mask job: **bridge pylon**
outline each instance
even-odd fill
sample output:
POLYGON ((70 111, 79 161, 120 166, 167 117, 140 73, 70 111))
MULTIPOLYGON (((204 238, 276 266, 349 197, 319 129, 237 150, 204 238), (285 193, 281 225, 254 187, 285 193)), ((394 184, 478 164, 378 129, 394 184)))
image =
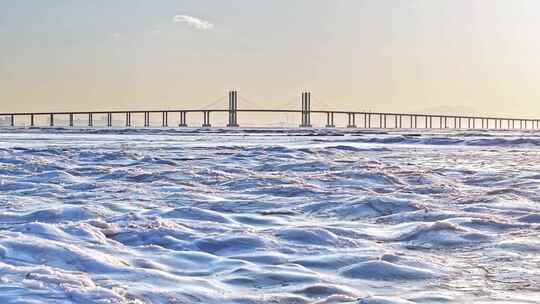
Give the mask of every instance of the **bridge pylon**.
POLYGON ((302 118, 300 127, 307 128, 312 127, 310 119, 311 111, 311 92, 303 92, 302 95, 302 118))
POLYGON ((228 110, 229 116, 229 122, 227 126, 228 127, 239 127, 237 116, 238 105, 237 104, 237 100, 238 94, 237 96, 237 91, 230 91, 229 94, 229 106, 228 110))

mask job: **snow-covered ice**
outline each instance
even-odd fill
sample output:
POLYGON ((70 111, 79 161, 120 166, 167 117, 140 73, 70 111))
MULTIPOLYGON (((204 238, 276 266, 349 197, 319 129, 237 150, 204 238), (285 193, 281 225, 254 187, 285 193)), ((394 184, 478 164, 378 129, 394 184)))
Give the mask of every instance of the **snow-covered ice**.
POLYGON ((89 130, 14 128, 0 132, 0 303, 371 303, 540 303, 540 133, 531 131, 427 131, 423 132, 348 130, 241 129, 235 130, 95 129, 89 130))

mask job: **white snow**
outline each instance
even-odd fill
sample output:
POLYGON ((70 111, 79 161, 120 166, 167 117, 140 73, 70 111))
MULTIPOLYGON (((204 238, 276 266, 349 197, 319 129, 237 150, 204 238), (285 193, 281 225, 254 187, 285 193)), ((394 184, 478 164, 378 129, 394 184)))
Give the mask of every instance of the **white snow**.
POLYGON ((540 292, 540 133, 529 131, 431 131, 410 133, 403 131, 256 129, 221 130, 111 129, 34 129, 14 128, 0 132, 0 303, 397 303, 539 303, 540 292))

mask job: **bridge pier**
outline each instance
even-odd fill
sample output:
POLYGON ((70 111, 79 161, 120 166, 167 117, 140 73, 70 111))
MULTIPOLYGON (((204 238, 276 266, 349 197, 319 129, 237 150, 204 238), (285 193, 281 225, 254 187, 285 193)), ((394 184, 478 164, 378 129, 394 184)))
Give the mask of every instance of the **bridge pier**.
POLYGON ((50 119, 49 123, 50 121, 50 126, 53 127, 54 125, 54 114, 50 114, 50 119))
POLYGON ((229 121, 227 127, 239 127, 237 120, 237 91, 230 91, 229 94, 229 109, 228 107, 229 121))
POLYGON ((310 110, 311 106, 310 101, 311 93, 309 92, 303 92, 302 95, 302 118, 300 127, 302 127, 306 128, 311 127, 310 118, 310 110))
POLYGON ((166 111, 162 112, 162 127, 168 127, 168 112, 164 112, 166 111))
POLYGON ((74 125, 74 123, 73 114, 69 114, 69 127, 73 127, 74 125))
POLYGON ((15 122, 14 115, 10 115, 10 126, 14 127, 13 126, 15 125, 14 120, 15 122))
POLYGON ((326 113, 327 115, 327 121, 326 128, 335 128, 334 119, 334 113, 332 112, 328 112, 326 113))
POLYGON ((88 125, 89 127, 93 127, 93 117, 92 113, 88 113, 88 125))
POLYGON ((368 113, 368 118, 367 122, 368 124, 368 128, 371 128, 371 113, 368 113))
POLYGON ((125 126, 127 127, 131 127, 131 114, 130 112, 126 112, 125 115, 125 126))
POLYGON ((418 128, 417 125, 418 116, 415 115, 414 118, 414 128, 417 129, 418 128))
POLYGON ((187 126, 186 115, 187 113, 185 111, 181 111, 183 112, 180 112, 180 118, 179 127, 187 127, 188 125, 187 126))
POLYGON ((30 117, 30 126, 33 127, 34 127, 35 123, 34 125, 34 114, 31 114, 30 117))
POLYGON ((348 123, 347 128, 357 128, 355 121, 355 114, 353 113, 348 113, 348 123))
POLYGON ((112 127, 112 113, 107 113, 107 127, 112 127))
POLYGON ((364 129, 368 128, 367 127, 367 113, 364 113, 364 129))
POLYGON ((150 113, 148 112, 144 112, 144 127, 149 127, 150 125, 150 113))
POLYGON ((202 127, 207 127, 207 128, 211 127, 210 118, 210 112, 208 111, 204 111, 203 114, 203 123, 202 127))

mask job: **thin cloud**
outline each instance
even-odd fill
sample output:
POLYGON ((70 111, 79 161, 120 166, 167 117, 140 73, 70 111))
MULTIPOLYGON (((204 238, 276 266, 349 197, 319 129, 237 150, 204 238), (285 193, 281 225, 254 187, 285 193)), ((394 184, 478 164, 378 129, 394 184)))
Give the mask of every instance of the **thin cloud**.
POLYGON ((214 26, 214 25, 208 21, 202 19, 187 15, 176 15, 172 20, 176 23, 182 23, 194 28, 201 30, 209 30, 215 27, 214 26))

